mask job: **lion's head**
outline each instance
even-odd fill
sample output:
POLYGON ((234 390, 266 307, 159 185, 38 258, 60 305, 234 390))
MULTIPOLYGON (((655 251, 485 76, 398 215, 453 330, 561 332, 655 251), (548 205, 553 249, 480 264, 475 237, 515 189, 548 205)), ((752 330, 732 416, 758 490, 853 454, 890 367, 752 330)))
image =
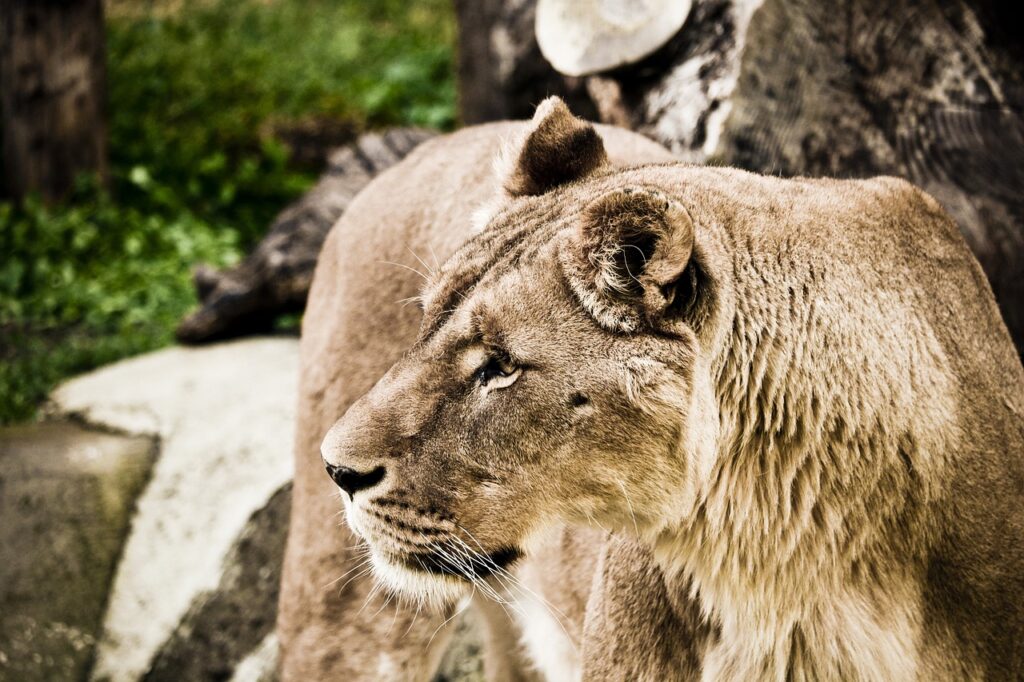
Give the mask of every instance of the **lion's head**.
POLYGON ((397 592, 447 603, 464 595, 473 582, 502 571, 548 529, 567 523, 589 523, 650 535, 690 515, 701 481, 711 467, 714 416, 707 368, 699 350, 701 327, 714 317, 718 286, 688 210, 670 193, 639 181, 643 172, 612 170, 595 128, 573 117, 559 99, 543 102, 502 186, 501 198, 483 230, 433 275, 423 295, 424 317, 416 345, 330 430, 321 449, 330 474, 343 490, 349 525, 370 544, 376 574, 397 592))

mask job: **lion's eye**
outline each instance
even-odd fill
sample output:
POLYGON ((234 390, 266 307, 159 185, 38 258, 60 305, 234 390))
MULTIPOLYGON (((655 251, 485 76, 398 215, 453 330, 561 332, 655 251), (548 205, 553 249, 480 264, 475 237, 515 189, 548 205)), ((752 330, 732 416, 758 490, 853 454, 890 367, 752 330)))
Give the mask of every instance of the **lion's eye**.
POLYGON ((491 389, 496 388, 502 388, 512 384, 518 377, 520 370, 507 358, 491 355, 484 364, 479 367, 475 374, 476 379, 482 387, 491 389))

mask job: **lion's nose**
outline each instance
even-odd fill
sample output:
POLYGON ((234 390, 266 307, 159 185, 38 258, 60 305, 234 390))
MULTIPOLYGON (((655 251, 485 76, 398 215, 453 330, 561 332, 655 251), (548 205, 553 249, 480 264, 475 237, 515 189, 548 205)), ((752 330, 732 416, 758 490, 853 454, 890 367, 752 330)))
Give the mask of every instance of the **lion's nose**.
POLYGON ((352 498, 356 492, 371 488, 379 483, 384 478, 386 471, 383 466, 379 466, 368 472, 362 472, 343 466, 337 466, 325 462, 326 470, 334 482, 352 498))

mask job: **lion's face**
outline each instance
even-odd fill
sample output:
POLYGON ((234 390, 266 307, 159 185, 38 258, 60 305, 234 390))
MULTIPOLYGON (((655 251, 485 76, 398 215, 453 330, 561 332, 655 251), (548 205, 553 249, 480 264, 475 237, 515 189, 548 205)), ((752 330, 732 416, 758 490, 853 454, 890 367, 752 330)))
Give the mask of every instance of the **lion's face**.
MULTIPOLYGON (((322 445, 329 472, 343 489, 349 525, 368 542, 378 576, 400 593, 447 603, 462 596, 473 583, 500 572, 548 529, 567 523, 587 523, 646 534, 686 518, 706 465, 697 449, 701 391, 695 386, 696 340, 686 324, 650 325, 652 311, 663 317, 689 304, 693 274, 687 269, 693 229, 682 209, 660 194, 639 187, 609 191, 584 206, 556 191, 515 195, 483 232, 436 272, 424 295, 424 318, 419 341, 331 430, 322 445), (669 267, 665 258, 683 260, 669 267)), ((569 117, 571 134, 586 126, 569 117)))

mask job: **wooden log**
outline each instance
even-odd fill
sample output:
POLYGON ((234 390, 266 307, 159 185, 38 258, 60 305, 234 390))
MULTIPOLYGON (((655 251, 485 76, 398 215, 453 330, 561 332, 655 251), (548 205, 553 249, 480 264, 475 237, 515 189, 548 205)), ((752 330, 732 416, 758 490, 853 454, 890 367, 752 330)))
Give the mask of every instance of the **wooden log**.
POLYGON ((434 134, 429 131, 413 128, 397 128, 385 132, 362 135, 354 144, 338 149, 330 155, 327 168, 317 185, 299 200, 278 215, 266 236, 246 259, 235 268, 222 272, 203 265, 196 269, 193 277, 201 305, 181 322, 176 332, 177 338, 184 343, 198 343, 271 330, 278 315, 303 311, 319 251, 329 230, 358 192, 376 176, 405 157, 411 150, 434 134))

